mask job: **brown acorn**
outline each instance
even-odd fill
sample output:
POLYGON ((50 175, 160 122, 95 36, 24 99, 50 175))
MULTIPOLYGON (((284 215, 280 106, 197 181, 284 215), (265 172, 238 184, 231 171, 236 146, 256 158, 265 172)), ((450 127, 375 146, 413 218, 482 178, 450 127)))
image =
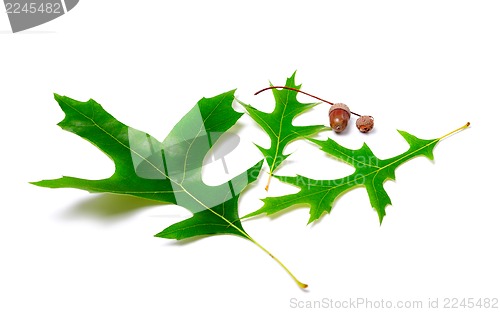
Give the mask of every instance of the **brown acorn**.
POLYGON ((374 119, 372 116, 368 116, 364 115, 365 116, 360 116, 356 121, 356 125, 360 132, 365 133, 366 133, 372 130, 374 126, 374 119))
POLYGON ((337 133, 341 133, 347 126, 351 114, 350 110, 347 105, 346 105, 342 103, 336 103, 331 106, 329 113, 330 127, 337 133))

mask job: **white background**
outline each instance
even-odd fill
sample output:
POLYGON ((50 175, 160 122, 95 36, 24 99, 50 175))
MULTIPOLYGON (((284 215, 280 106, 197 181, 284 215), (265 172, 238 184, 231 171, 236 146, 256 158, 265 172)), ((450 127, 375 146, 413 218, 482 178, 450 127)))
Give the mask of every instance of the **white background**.
MULTIPOLYGON (((365 298, 373 300, 421 300, 427 305, 427 299, 500 297, 498 175, 498 117, 500 74, 500 6, 497 1, 250 1, 104 1, 82 0, 72 11, 58 19, 22 33, 11 34, 6 14, 0 13, 1 214, 0 219, 0 311, 289 311, 291 298, 306 300, 365 298), (470 121, 471 127, 437 144, 434 163, 424 158, 413 159, 396 170, 397 181, 384 184, 393 202, 381 227, 362 187, 345 194, 318 224, 306 226, 309 211, 303 206, 271 219, 263 217, 243 222, 248 233, 282 260, 310 289, 302 292, 275 262, 252 244, 237 237, 221 236, 180 243, 152 237, 164 228, 189 216, 185 209, 121 196, 93 195, 78 190, 38 188, 27 183, 64 175, 96 179, 112 175, 113 163, 89 143, 55 125, 64 117, 53 97, 54 92, 83 101, 93 97, 120 121, 163 139, 173 126, 199 99, 234 89, 240 99, 268 112, 274 108, 271 92, 253 97, 253 93, 269 84, 281 84, 296 70, 302 89, 335 102, 346 102, 353 111, 375 116, 376 130, 365 136, 354 128, 354 118, 346 134, 323 133, 317 137, 331 137, 353 149, 366 141, 380 158, 395 156, 408 148, 395 129, 402 129, 424 139, 436 138, 470 121)), ((311 144, 297 141, 286 150, 294 153, 278 172, 285 175, 303 174, 315 178, 339 178, 353 171, 350 167, 328 158, 311 144)), ((270 144, 257 125, 244 115, 240 145, 226 160, 233 176, 259 160, 260 154, 251 143, 270 144)), ((267 178, 264 172, 259 182, 248 190, 240 200, 241 215, 259 209, 267 178)), ((321 105, 296 120, 298 124, 327 123, 328 105, 321 105)), ((219 160, 206 167, 206 183, 219 183, 228 179, 219 160)), ((295 191, 274 180, 269 196, 295 191)))

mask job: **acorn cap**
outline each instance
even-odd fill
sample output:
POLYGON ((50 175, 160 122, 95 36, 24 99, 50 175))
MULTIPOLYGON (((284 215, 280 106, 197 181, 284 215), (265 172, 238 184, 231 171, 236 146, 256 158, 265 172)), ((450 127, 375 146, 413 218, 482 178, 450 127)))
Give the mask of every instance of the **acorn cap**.
POLYGON ((341 103, 335 103, 330 107, 329 114, 334 110, 337 109, 341 109, 345 111, 349 114, 349 118, 351 114, 349 107, 345 104, 341 103))
POLYGON ((374 118, 371 116, 365 116, 367 115, 359 117, 356 121, 356 125, 359 130, 363 133, 366 133, 372 130, 374 126, 374 118))

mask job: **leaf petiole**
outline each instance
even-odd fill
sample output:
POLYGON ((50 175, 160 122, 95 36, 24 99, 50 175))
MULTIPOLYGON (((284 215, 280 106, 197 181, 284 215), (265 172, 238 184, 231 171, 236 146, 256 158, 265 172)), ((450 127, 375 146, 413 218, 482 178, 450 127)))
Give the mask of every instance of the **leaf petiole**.
POLYGON ((269 189, 269 188, 271 181, 272 177, 272 173, 269 173, 269 175, 267 183, 265 187, 265 190, 268 191, 269 189))
POLYGON ((293 273, 276 257, 265 248, 252 238, 249 236, 247 236, 249 240, 253 242, 256 245, 262 250, 265 252, 279 264, 290 276, 296 283, 300 288, 304 289, 308 287, 308 284, 303 283, 297 279, 293 273))
POLYGON ((469 127, 470 126, 470 122, 467 122, 466 124, 461 127, 458 128, 446 134, 439 138, 439 140, 441 140, 448 137, 452 135, 469 127))

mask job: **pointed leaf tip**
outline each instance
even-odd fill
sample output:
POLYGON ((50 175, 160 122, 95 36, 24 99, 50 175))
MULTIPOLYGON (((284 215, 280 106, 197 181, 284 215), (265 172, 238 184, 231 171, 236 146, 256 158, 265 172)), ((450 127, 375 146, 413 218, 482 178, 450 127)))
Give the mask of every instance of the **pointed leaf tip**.
MULTIPOLYGON (((385 213, 383 215, 379 214, 379 225, 381 226, 385 216, 385 213)), ((384 210, 385 211, 385 207, 384 210)))

